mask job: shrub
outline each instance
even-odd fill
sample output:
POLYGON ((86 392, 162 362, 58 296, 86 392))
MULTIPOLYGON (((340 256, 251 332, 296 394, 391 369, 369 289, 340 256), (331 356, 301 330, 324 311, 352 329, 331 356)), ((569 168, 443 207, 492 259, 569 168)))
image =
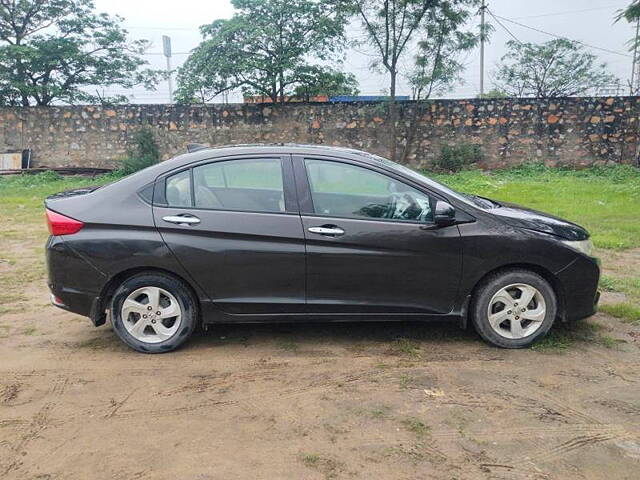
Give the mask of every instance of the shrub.
POLYGON ((477 163, 482 159, 482 152, 480 146, 472 144, 462 143, 455 145, 442 145, 440 157, 436 159, 436 167, 443 170, 456 172, 467 166, 477 163))
POLYGON ((142 129, 135 133, 132 138, 134 147, 129 150, 128 155, 122 162, 122 166, 120 170, 123 174, 130 174, 148 167, 158 162, 160 156, 159 147, 155 139, 153 132, 149 129, 142 129))

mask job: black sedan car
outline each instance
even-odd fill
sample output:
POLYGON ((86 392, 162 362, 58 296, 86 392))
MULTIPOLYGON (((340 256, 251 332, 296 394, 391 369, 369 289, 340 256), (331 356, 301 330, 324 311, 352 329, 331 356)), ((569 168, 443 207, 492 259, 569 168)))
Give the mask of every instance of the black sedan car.
POLYGON ((465 326, 471 321, 482 338, 494 345, 509 348, 526 347, 547 333, 556 319, 570 321, 593 315, 598 299, 599 264, 591 255, 590 235, 578 225, 542 213, 472 195, 458 193, 403 166, 380 157, 356 150, 322 146, 282 144, 205 148, 165 161, 109 185, 65 192, 48 198, 45 203, 50 234, 46 249, 52 302, 57 306, 90 318, 95 326, 104 324, 109 313, 115 333, 130 347, 146 353, 171 351, 188 339, 198 324, 318 320, 332 321, 452 319, 465 326))

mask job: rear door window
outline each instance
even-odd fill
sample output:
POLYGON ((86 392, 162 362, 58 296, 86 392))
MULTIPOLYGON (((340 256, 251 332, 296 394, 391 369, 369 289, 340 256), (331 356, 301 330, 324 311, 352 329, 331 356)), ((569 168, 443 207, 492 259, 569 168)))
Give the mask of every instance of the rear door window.
POLYGON ((167 177, 166 184, 166 200, 168 205, 172 207, 189 207, 192 205, 191 198, 191 190, 190 171, 186 170, 179 173, 167 177))
POLYGON ((283 177, 281 160, 276 158, 257 159, 253 158, 215 162, 193 168, 193 176, 195 207, 207 209, 233 210, 263 212, 285 212, 283 177))

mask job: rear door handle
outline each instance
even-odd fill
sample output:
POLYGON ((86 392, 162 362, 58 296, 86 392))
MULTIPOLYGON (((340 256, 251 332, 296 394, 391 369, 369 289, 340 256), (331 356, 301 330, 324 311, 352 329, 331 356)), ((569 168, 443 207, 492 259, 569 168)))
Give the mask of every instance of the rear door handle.
POLYGON ((174 216, 166 216, 162 218, 166 222, 183 225, 196 225, 200 223, 200 218, 190 215, 176 215, 174 216))
POLYGON ((344 235, 345 231, 339 227, 335 226, 318 226, 314 227, 307 228, 309 232, 321 235, 328 236, 339 236, 344 235))

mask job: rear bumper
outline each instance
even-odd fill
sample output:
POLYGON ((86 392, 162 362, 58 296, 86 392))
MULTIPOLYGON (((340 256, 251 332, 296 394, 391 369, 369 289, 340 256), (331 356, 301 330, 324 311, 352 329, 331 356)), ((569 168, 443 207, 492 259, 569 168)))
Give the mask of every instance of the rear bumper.
POLYGON ((46 245, 46 253, 49 289, 52 295, 51 300, 53 305, 68 311, 84 316, 89 317, 96 326, 104 323, 104 314, 100 314, 98 307, 99 303, 99 294, 106 280, 105 276, 93 267, 69 247, 65 243, 60 237, 50 237, 46 245))
POLYGON ((600 273, 599 261, 595 258, 579 255, 573 262, 557 274, 557 276, 562 285, 563 293, 562 316, 564 321, 570 321, 579 320, 591 316, 596 313, 600 295, 598 288, 600 273))

